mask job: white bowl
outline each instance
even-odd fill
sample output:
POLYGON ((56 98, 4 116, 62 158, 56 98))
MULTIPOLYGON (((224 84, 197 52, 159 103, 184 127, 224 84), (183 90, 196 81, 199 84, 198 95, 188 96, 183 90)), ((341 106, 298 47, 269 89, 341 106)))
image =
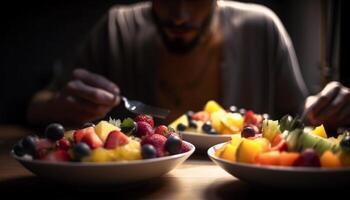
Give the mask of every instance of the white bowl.
POLYGON ((219 158, 215 156, 215 149, 219 148, 224 144, 219 144, 210 148, 207 152, 211 160, 233 176, 241 180, 255 185, 272 187, 287 188, 324 188, 331 188, 349 186, 350 184, 350 168, 340 168, 336 169, 324 168, 300 167, 257 166, 257 165, 232 162, 219 158))
POLYGON ((190 142, 198 149, 202 150, 206 150, 214 145, 221 143, 226 142, 230 140, 232 135, 212 135, 204 133, 200 133, 183 131, 184 132, 180 132, 180 134, 183 140, 190 142))
POLYGON ((99 163, 86 163, 64 162, 51 162, 36 160, 31 160, 16 156, 12 151, 12 156, 30 171, 40 177, 47 178, 59 182, 69 184, 91 185, 106 184, 123 184, 133 182, 141 181, 161 176, 167 173, 186 160, 195 151, 195 147, 191 143, 185 142, 191 147, 190 151, 184 153, 158 158, 142 160, 130 161, 99 163))

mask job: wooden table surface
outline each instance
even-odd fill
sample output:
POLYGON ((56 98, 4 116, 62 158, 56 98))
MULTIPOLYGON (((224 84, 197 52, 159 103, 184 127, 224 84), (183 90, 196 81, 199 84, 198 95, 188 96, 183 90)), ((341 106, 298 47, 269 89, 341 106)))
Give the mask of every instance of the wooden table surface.
MULTIPOLYGON (((9 152, 12 146, 18 139, 31 132, 31 131, 15 126, 0 126, 0 194, 3 192, 10 192, 17 195, 32 194, 36 197, 44 190, 50 193, 50 199, 71 199, 83 196, 92 192, 102 192, 119 198, 136 199, 178 199, 182 200, 203 199, 250 199, 265 193, 270 196, 272 191, 276 194, 276 190, 270 189, 263 189, 252 186, 237 179, 230 175, 210 161, 208 157, 204 154, 196 153, 181 165, 162 177, 145 182, 125 185, 111 186, 106 186, 98 188, 82 188, 78 187, 61 185, 47 180, 42 179, 34 175, 23 167, 15 160, 10 156, 9 152)), ((287 191, 283 191, 283 193, 287 192, 289 197, 298 194, 287 191)))

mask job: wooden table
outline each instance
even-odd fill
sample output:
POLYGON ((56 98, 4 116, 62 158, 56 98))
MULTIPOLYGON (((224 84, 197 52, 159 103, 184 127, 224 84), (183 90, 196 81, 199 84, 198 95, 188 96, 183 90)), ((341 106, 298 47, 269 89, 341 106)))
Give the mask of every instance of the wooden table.
MULTIPOLYGON (((110 186, 98 188, 83 188, 61 185, 39 178, 28 171, 10 156, 9 152, 12 146, 18 139, 26 134, 31 133, 31 131, 15 126, 0 126, 0 194, 4 192, 11 192, 15 195, 21 195, 25 194, 38 196, 43 194, 42 191, 50 193, 50 199, 71 199, 88 195, 92 192, 102 192, 119 198, 136 199, 177 199, 181 200, 204 199, 248 199, 256 196, 278 194, 278 191, 270 188, 266 189, 257 188, 238 180, 211 162, 205 154, 195 154, 189 159, 181 165, 162 177, 147 182, 134 184, 114 186, 110 186)), ((285 195, 287 192, 289 197, 299 194, 288 191, 282 191, 285 195)), ((334 200, 334 194, 332 196, 334 200)))

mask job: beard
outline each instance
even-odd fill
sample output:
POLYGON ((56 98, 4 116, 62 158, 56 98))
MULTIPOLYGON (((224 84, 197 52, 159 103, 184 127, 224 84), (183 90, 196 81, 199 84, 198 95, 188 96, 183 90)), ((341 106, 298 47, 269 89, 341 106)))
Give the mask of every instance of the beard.
POLYGON ((169 52, 177 54, 185 54, 189 52, 197 46, 201 40, 201 39, 206 31, 209 27, 213 14, 213 12, 206 18, 202 24, 188 24, 176 25, 173 21, 167 20, 161 20, 154 11, 152 8, 152 13, 154 20, 155 23, 159 33, 165 46, 169 52), (166 29, 172 29, 186 31, 195 31, 196 33, 195 37, 188 41, 181 37, 170 38, 167 34, 165 30, 166 29))

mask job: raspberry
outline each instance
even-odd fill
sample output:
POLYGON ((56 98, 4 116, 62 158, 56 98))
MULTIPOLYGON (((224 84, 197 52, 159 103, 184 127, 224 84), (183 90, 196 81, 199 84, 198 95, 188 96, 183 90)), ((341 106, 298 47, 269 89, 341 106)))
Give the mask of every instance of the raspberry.
POLYGON ((167 139, 165 136, 157 134, 151 134, 153 135, 148 135, 141 141, 141 145, 149 144, 153 145, 156 150, 156 155, 157 157, 161 157, 165 155, 164 145, 167 139))

